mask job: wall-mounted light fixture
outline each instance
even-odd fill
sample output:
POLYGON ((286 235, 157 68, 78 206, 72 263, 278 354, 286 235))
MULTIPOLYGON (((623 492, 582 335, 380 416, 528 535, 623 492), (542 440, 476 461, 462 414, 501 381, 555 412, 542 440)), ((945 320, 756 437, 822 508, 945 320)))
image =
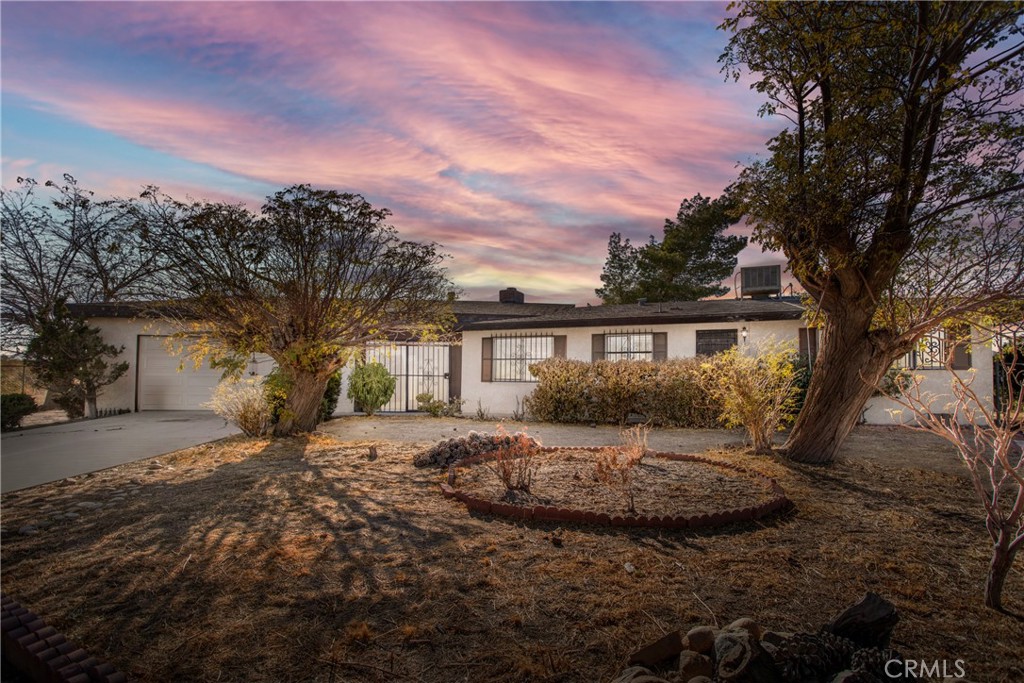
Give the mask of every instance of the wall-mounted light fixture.
POLYGON ((746 343, 748 335, 748 331, 746 327, 744 326, 741 331, 741 336, 744 343, 746 343))

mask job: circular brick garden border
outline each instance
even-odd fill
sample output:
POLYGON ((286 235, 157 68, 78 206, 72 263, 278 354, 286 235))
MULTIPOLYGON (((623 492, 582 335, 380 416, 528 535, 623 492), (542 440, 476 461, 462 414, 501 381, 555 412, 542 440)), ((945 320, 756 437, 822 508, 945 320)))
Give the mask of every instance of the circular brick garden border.
MULTIPOLYGON (((751 506, 720 510, 710 513, 677 516, 611 515, 570 508, 539 506, 528 507, 493 502, 470 495, 455 488, 457 467, 472 465, 496 457, 493 453, 466 458, 449 466, 447 482, 440 485, 444 496, 464 503, 469 510, 520 520, 567 522, 604 526, 681 529, 713 528, 735 523, 753 521, 787 509, 792 505, 781 486, 773 479, 763 474, 730 463, 695 455, 660 452, 651 452, 651 456, 670 460, 702 463, 724 468, 749 476, 764 485, 772 494, 768 501, 751 506)), ((599 452, 603 447, 543 447, 540 452, 576 451, 599 452)))

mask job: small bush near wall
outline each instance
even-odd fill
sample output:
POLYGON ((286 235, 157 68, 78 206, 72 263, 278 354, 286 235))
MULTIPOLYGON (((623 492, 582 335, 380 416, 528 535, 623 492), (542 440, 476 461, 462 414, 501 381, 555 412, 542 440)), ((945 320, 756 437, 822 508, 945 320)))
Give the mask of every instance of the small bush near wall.
POLYGON ((656 425, 695 428, 715 427, 722 408, 698 383, 700 363, 697 359, 676 359, 664 361, 604 361, 590 362, 560 359, 550 359, 531 366, 530 370, 538 379, 537 388, 525 399, 525 407, 534 418, 544 421, 568 423, 589 422, 623 424, 630 414, 640 414, 656 425))
POLYGON ((396 380, 381 363, 374 362, 357 365, 350 375, 349 382, 348 398, 353 399, 366 414, 371 416, 378 410, 389 402, 395 390, 396 380))
POLYGON ((35 400, 27 394, 21 393, 6 393, 0 396, 0 424, 2 431, 13 430, 20 426, 21 420, 38 409, 35 400))

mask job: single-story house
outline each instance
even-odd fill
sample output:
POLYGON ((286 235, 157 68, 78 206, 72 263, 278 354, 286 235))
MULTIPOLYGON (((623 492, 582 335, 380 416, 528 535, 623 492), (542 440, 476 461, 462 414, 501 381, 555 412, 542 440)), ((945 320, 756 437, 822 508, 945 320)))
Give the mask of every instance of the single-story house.
MULTIPOLYGON (((796 297, 749 298, 604 306, 527 303, 523 294, 511 287, 500 292, 498 301, 460 301, 453 304, 461 343, 421 343, 399 342, 369 346, 365 356, 383 362, 397 379, 395 395, 382 412, 408 412, 418 410, 416 395, 429 392, 436 398, 462 398, 470 414, 479 406, 495 417, 512 415, 536 385, 527 368, 532 363, 552 356, 583 360, 614 359, 664 359, 714 353, 734 345, 754 344, 768 337, 792 341, 812 359, 817 353, 818 331, 805 323, 803 306, 796 297)), ((171 352, 168 341, 172 332, 163 321, 141 316, 139 306, 128 304, 74 305, 74 311, 102 330, 105 341, 125 348, 122 357, 131 364, 130 371, 100 394, 99 408, 142 410, 201 410, 221 376, 220 370, 195 366, 171 352)), ((945 336, 940 330, 901 362, 925 378, 925 390, 949 394, 949 375, 943 365, 947 350, 945 336)), ((973 345, 957 350, 954 363, 957 370, 977 369, 974 387, 980 396, 993 396, 993 351, 978 336, 973 345)), ((867 423, 893 424, 889 409, 896 407, 890 399, 878 396, 870 401, 863 416, 867 423)), ((269 357, 254 356, 246 374, 264 376, 274 367, 269 357)), ((343 372, 343 388, 336 415, 354 411, 352 401, 346 397, 347 372, 343 372)))

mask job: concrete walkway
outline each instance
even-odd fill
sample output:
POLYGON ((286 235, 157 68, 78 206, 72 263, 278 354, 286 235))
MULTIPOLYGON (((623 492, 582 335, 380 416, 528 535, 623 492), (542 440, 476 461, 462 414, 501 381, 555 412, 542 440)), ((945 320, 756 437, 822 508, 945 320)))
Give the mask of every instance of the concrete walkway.
POLYGON ((6 433, 0 437, 0 492, 7 492, 86 473, 174 451, 236 434, 238 430, 209 411, 154 411, 44 426, 6 433))

